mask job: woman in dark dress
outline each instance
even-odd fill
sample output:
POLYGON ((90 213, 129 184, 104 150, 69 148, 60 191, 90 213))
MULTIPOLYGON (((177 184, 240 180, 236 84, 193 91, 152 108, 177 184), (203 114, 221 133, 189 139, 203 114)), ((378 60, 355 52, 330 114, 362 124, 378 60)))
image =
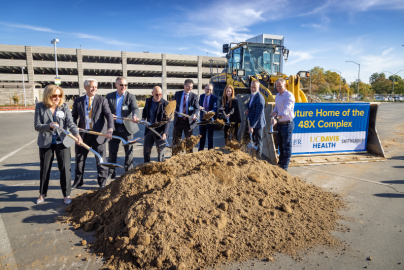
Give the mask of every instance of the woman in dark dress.
POLYGON ((232 140, 237 140, 237 135, 239 124, 241 121, 241 119, 238 107, 238 102, 235 96, 234 89, 232 85, 227 85, 223 91, 222 102, 222 106, 218 109, 223 115, 226 121, 232 122, 236 124, 230 125, 226 125, 224 129, 224 133, 225 143, 228 143, 229 132, 231 132, 232 140))

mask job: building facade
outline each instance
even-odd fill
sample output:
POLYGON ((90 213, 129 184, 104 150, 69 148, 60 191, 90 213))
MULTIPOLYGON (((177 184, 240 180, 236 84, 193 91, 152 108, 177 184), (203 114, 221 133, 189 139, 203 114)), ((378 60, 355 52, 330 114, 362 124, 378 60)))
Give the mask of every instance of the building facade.
MULTIPOLYGON (((123 76, 127 78, 128 86, 128 91, 136 95, 150 95, 153 87, 157 85, 162 87, 164 96, 172 94, 176 91, 183 89, 184 80, 190 77, 194 82, 194 93, 203 94, 202 88, 211 77, 209 60, 226 60, 221 57, 214 57, 167 54, 96 50, 61 48, 57 48, 57 58, 58 76, 61 80, 61 86, 65 91, 66 95, 81 95, 85 94, 84 81, 89 78, 95 78, 98 82, 98 94, 103 95, 115 90, 114 84, 116 77, 123 76)), ((26 67, 23 69, 25 82, 41 84, 42 88, 49 84, 53 84, 56 76, 54 53, 54 47, 44 47, 9 45, 0 45, 0 83, 22 83, 22 67, 26 67)), ((218 68, 224 68, 224 65, 218 68)))
MULTIPOLYGON (((246 40, 246 42, 258 43, 273 44, 284 46, 284 36, 277 35, 263 34, 246 40)), ((274 72, 279 72, 283 73, 283 59, 281 50, 277 49, 274 55, 274 72)))

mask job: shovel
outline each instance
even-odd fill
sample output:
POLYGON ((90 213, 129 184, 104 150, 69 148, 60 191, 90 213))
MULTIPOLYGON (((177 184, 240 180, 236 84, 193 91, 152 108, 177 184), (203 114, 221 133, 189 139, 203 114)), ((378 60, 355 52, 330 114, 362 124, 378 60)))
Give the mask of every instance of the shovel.
MULTIPOLYGON (((150 127, 146 127, 158 136, 163 140, 162 136, 153 128, 149 126, 150 127)), ((175 146, 169 145, 169 144, 166 138, 165 140, 166 144, 165 147, 169 148, 173 148, 175 146)))
MULTIPOLYGON (((122 141, 123 146, 130 145, 134 144, 143 140, 143 138, 136 138, 132 140, 128 141, 126 141, 122 138, 118 136, 112 135, 112 138, 118 139, 122 141)), ((79 129, 79 132, 91 134, 101 136, 106 137, 106 135, 102 133, 99 133, 94 131, 83 129, 79 129)))
MULTIPOLYGON (((252 133, 248 133, 250 134, 250 141, 246 146, 249 151, 254 150, 252 149, 256 150, 259 148, 255 145, 255 144, 252 139, 252 133)), ((247 116, 248 126, 250 129, 250 122, 248 117, 247 116)))
POLYGON ((273 127, 273 123, 272 125, 274 117, 272 115, 271 117, 271 121, 270 132, 267 133, 270 134, 275 134, 279 132, 275 130, 274 132, 273 127))
MULTIPOLYGON (((113 163, 108 163, 104 162, 102 158, 97 152, 92 149, 87 145, 85 143, 81 142, 80 145, 86 149, 94 153, 95 156, 98 164, 105 167, 112 168, 124 168, 121 165, 113 163)), ((78 139, 67 131, 57 126, 53 126, 55 125, 52 126, 58 129, 69 137, 76 141, 78 141, 78 139)))
MULTIPOLYGON (((190 116, 186 114, 174 111, 176 112, 174 113, 176 113, 181 116, 184 117, 188 118, 193 120, 194 119, 190 116)), ((201 122, 201 120, 200 122, 197 118, 196 120, 199 125, 201 122)))
MULTIPOLYGON (((150 122, 143 120, 139 120, 136 122, 144 125, 147 126, 145 127, 152 125, 150 122)), ((121 120, 133 122, 134 121, 130 118, 118 117, 114 117, 114 119, 121 119, 121 120)))

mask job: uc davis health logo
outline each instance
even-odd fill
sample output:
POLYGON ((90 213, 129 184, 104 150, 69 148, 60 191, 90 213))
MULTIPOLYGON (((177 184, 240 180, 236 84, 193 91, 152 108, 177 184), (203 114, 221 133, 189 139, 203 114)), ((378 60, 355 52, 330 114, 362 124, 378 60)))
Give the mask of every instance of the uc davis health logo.
POLYGON ((292 143, 292 147, 302 147, 303 145, 302 146, 302 142, 301 138, 297 138, 299 139, 293 139, 292 143))

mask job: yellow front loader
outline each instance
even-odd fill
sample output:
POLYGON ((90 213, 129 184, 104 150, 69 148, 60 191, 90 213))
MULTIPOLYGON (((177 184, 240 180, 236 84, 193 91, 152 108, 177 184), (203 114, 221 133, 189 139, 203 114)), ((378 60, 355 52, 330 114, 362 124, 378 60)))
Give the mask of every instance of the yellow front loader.
MULTIPOLYGON (((270 120, 271 122, 270 113, 272 112, 277 92, 275 84, 277 79, 282 78, 286 80, 286 88, 294 95, 296 103, 315 103, 321 101, 317 97, 305 94, 301 87, 300 78, 309 78, 310 74, 306 71, 300 71, 295 75, 285 75, 280 72, 280 63, 283 57, 287 62, 289 51, 283 46, 272 44, 243 42, 241 43, 232 43, 223 45, 223 53, 226 53, 226 60, 224 64, 224 68, 220 73, 217 67, 216 73, 213 73, 214 66, 218 67, 220 65, 211 59, 211 78, 210 82, 214 87, 214 94, 218 97, 220 105, 225 85, 233 85, 238 101, 241 120, 239 131, 237 135, 237 139, 240 143, 245 135, 246 125, 246 120, 243 112, 246 108, 246 104, 250 96, 250 87, 253 81, 260 81, 260 86, 259 90, 266 102, 265 114, 268 127, 265 128, 264 137, 264 147, 263 152, 269 159, 273 163, 277 163, 276 144, 272 135, 268 135, 270 120)), ((383 157, 385 156, 375 126, 377 110, 378 104, 371 104, 367 145, 368 152, 383 157)), ((329 156, 317 158, 313 157, 300 159, 296 157, 290 161, 304 165, 318 162, 321 163, 335 163, 347 162, 346 156, 340 157, 342 155, 331 154, 334 158, 329 156)), ((352 160, 362 160, 364 156, 358 156, 352 155, 347 159, 352 160)))

